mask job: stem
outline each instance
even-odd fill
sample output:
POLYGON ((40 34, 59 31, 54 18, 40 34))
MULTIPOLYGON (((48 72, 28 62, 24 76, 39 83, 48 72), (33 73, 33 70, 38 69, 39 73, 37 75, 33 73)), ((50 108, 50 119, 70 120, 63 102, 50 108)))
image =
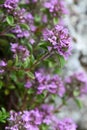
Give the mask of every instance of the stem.
MULTIPOLYGON (((47 58, 52 55, 52 53, 51 54, 48 52, 44 55, 42 57, 39 58, 39 60, 37 60, 34 63, 31 68, 28 69, 25 69, 25 71, 29 71, 32 70, 35 66, 38 65, 39 63, 47 58)), ((51 51, 52 52, 52 51, 51 51)))

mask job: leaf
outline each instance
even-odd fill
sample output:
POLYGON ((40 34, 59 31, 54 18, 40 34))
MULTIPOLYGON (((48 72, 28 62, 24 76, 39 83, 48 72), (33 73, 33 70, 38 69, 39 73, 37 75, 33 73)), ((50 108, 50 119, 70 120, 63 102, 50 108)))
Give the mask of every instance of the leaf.
POLYGON ((14 25, 14 20, 13 16, 10 15, 6 17, 6 20, 9 25, 12 26, 14 25))
POLYGON ((40 48, 48 50, 48 48, 46 47, 51 46, 51 43, 46 41, 43 41, 39 43, 38 46, 38 47, 42 47, 40 48))
POLYGON ((57 23, 58 25, 58 17, 54 17, 53 21, 55 26, 57 23))
POLYGON ((79 108, 82 108, 83 106, 83 104, 81 100, 76 98, 74 98, 74 100, 79 108))
POLYGON ((26 72, 27 76, 32 79, 35 79, 35 77, 33 73, 31 72, 26 72))
POLYGON ((0 111, 0 122, 2 123, 6 123, 6 119, 10 116, 9 115, 6 111, 5 108, 2 107, 0 111))
POLYGON ((20 25, 23 29, 30 30, 29 25, 28 25, 24 23, 20 24, 20 25))
POLYGON ((66 62, 63 56, 59 55, 58 54, 59 64, 60 68, 62 68, 65 64, 66 62))
POLYGON ((16 38, 14 34, 9 33, 4 35, 15 39, 16 38))
POLYGON ((32 53, 33 52, 33 48, 31 44, 29 44, 31 43, 27 44, 27 48, 28 47, 30 52, 32 53))
POLYGON ((4 83, 0 80, 0 90, 2 88, 4 83))
POLYGON ((37 15, 36 13, 35 17, 35 21, 36 23, 40 23, 41 19, 40 15, 37 15))

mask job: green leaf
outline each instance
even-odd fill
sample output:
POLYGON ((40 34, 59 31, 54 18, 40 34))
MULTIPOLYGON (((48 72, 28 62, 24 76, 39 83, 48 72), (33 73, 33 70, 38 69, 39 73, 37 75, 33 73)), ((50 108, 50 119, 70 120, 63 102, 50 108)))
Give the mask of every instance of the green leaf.
POLYGON ((33 73, 31 72, 26 72, 27 76, 32 79, 35 79, 35 77, 33 73))
POLYGON ((76 98, 74 98, 74 100, 79 108, 82 108, 83 106, 83 104, 81 100, 76 98))
POLYGON ((8 66, 9 67, 13 66, 13 61, 12 60, 8 60, 8 64, 7 62, 8 66))
POLYGON ((2 88, 4 83, 1 81, 0 82, 0 90, 2 88))
POLYGON ((27 92, 29 94, 33 94, 34 93, 34 89, 30 88, 27 92))
POLYGON ((66 62, 63 56, 59 55, 58 54, 59 63, 59 67, 62 68, 65 64, 66 62))
POLYGON ((27 48, 28 47, 30 52, 32 53, 33 52, 33 48, 31 44, 29 44, 31 43, 27 44, 27 48))
POLYGON ((74 89, 73 94, 75 97, 78 96, 79 96, 80 92, 76 90, 75 91, 74 89))
POLYGON ((56 17, 53 19, 54 25, 58 24, 58 17, 56 17))
POLYGON ((51 43, 46 41, 43 41, 39 43, 37 47, 39 47, 43 49, 48 50, 48 48, 46 47, 51 46, 51 43))
POLYGON ((38 23, 42 20, 41 19, 40 15, 37 15, 36 13, 35 18, 35 22, 38 23))
POLYGON ((0 111, 0 122, 2 123, 6 123, 6 119, 10 116, 9 115, 6 111, 5 108, 2 107, 0 111))
POLYGON ((14 20, 13 16, 10 15, 6 17, 6 20, 9 25, 12 26, 14 25, 14 20))
POLYGON ((5 34, 5 36, 10 37, 15 39, 16 38, 14 34, 8 33, 9 34, 5 34))
POLYGON ((30 30, 29 25, 28 25, 24 23, 20 24, 20 25, 23 29, 30 30))

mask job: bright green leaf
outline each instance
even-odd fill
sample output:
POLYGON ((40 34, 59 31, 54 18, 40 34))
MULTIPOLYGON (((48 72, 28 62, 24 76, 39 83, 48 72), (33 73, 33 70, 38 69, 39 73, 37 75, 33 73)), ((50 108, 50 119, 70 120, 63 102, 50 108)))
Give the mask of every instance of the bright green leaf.
POLYGON ((10 15, 6 17, 6 20, 9 25, 12 26, 14 25, 14 20, 13 16, 10 15))

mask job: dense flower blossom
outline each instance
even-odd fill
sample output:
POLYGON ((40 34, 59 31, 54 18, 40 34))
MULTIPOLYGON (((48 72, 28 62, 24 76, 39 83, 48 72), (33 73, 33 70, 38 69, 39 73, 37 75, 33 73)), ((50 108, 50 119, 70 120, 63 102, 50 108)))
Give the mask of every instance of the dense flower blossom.
POLYGON ((57 51, 60 55, 64 56, 64 57, 66 60, 71 53, 71 39, 68 32, 67 28, 66 28, 61 25, 57 25, 51 30, 47 29, 43 31, 43 34, 44 40, 49 41, 52 45, 53 46, 49 48, 51 49, 47 48, 50 50, 53 49, 57 51))
POLYGON ((21 28, 18 24, 11 32, 15 34, 16 34, 17 37, 20 38, 26 37, 27 39, 29 36, 29 32, 30 31, 26 30, 21 29, 21 28))
POLYGON ((4 67, 7 65, 5 61, 1 60, 0 63, 0 73, 1 75, 4 71, 4 67))
POLYGON ((65 6, 65 2, 62 0, 48 0, 48 1, 44 3, 44 7, 48 9, 51 14, 52 12, 53 16, 61 16, 61 14, 66 14, 68 11, 66 7, 65 6))
POLYGON ((20 0, 5 0, 4 7, 8 9, 12 10, 16 8, 19 1, 20 0))
POLYGON ((20 45, 17 44, 19 43, 11 43, 11 50, 14 54, 13 57, 16 58, 16 54, 20 60, 25 61, 28 56, 29 58, 29 53, 28 49, 24 46, 20 45))
POLYGON ((38 94, 40 94, 44 91, 46 90, 51 93, 56 94, 58 94, 61 98, 63 96, 65 92, 65 88, 61 79, 58 75, 49 76, 51 75, 47 74, 47 75, 42 72, 44 71, 39 72, 41 71, 39 71, 35 73, 36 79, 38 81, 38 85, 37 90, 38 88, 38 94))
POLYGON ((75 91, 75 90, 80 94, 78 95, 87 94, 87 75, 83 72, 78 72, 76 73, 75 73, 66 78, 65 81, 66 86, 68 93, 70 91, 75 91), (72 86, 72 90, 71 89, 72 86))
POLYGON ((53 129, 56 130, 54 129, 59 130, 76 130, 77 127, 75 123, 69 118, 64 118, 66 119, 60 120, 58 121, 56 127, 53 129))
POLYGON ((10 114, 10 118, 7 120, 9 120, 11 124, 12 125, 5 128, 7 130, 16 130, 14 128, 18 129, 19 130, 19 129, 32 130, 39 130, 39 126, 42 124, 45 117, 43 119, 43 113, 39 110, 36 108, 36 109, 28 111, 27 110, 22 112, 17 112, 11 111, 10 114))
POLYGON ((10 116, 8 120, 10 121, 10 126, 9 126, 4 129, 9 130, 17 130, 21 129, 30 130, 39 130, 39 126, 43 124, 49 125, 49 127, 52 126, 53 130, 76 130, 77 126, 76 125, 70 118, 66 118, 62 120, 58 120, 53 114, 52 112, 54 109, 54 107, 48 105, 48 104, 44 104, 39 108, 41 109, 36 109, 38 108, 29 111, 27 110, 26 110, 22 112, 18 112, 10 111, 10 116), (51 122, 53 121, 54 123, 51 122))

